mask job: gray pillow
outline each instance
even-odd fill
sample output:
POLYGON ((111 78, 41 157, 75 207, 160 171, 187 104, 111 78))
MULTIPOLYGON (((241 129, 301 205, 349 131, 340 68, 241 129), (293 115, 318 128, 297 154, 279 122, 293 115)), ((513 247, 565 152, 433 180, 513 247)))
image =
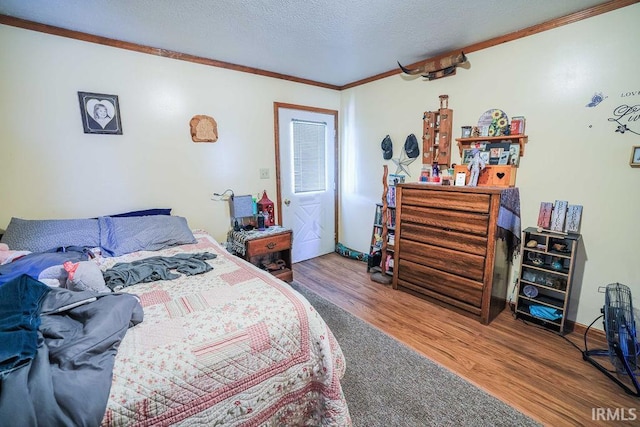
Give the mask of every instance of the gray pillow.
POLYGON ((100 245, 98 219, 93 219, 27 220, 13 217, 0 241, 7 244, 11 250, 27 250, 33 252, 42 252, 68 246, 81 246, 96 247, 100 245))
POLYGON ((155 216, 127 217, 99 217, 100 237, 100 245, 104 256, 118 256, 141 250, 154 251, 176 245, 196 243, 196 240, 188 226, 185 217, 157 215, 155 216))

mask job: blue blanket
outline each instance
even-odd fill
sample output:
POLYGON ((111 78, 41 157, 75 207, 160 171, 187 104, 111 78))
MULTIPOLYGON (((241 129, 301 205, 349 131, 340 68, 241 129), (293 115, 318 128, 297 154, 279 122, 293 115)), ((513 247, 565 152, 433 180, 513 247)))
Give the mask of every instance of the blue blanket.
POLYGON ((32 277, 37 280, 40 273, 47 268, 57 265, 61 265, 67 261, 75 262, 84 261, 89 259, 88 250, 81 248, 76 248, 60 252, 47 252, 33 253, 26 255, 0 267, 0 285, 1 285, 24 274, 32 277))
POLYGON ((38 340, 38 328, 40 324, 40 310, 43 299, 49 291, 49 287, 26 275, 22 275, 0 287, 0 343, 0 376, 31 361, 36 355, 38 340))
POLYGON ((499 238, 506 241, 507 245, 508 260, 513 262, 513 258, 519 253, 521 238, 520 198, 518 188, 508 188, 501 192, 499 212, 497 223, 497 234, 499 238))
MULTIPOLYGON (((142 321, 143 311, 136 296, 125 294, 99 294, 89 291, 75 292, 60 288, 51 288, 46 294, 40 305, 40 326, 37 330, 38 347, 34 358, 0 375, 0 425, 9 420, 16 426, 99 426, 105 413, 112 380, 112 372, 117 349, 128 328, 142 321)), ((0 288, 18 286, 18 293, 25 285, 39 287, 32 278, 24 276, 18 280, 5 284, 0 288)), ((14 300, 8 303, 19 306, 26 301, 14 300)), ((33 306, 32 298, 27 298, 28 306, 33 306)), ((15 353, 21 356, 22 350, 15 353)))

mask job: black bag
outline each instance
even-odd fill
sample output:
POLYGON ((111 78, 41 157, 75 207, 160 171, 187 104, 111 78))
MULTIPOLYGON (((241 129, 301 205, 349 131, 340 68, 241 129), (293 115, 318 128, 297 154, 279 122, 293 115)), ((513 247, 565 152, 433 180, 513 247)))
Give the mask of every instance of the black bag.
POLYGON ((368 268, 379 267, 381 263, 382 259, 382 255, 380 251, 375 251, 369 255, 368 262, 368 268))

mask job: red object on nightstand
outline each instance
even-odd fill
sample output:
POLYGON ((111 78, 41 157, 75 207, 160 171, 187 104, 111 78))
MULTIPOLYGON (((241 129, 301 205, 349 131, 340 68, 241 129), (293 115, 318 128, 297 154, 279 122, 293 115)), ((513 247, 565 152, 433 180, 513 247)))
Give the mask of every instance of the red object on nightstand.
POLYGON ((265 226, 271 226, 275 225, 274 210, 274 204, 268 197, 264 189, 262 198, 257 202, 258 212, 268 213, 268 215, 265 219, 265 226))

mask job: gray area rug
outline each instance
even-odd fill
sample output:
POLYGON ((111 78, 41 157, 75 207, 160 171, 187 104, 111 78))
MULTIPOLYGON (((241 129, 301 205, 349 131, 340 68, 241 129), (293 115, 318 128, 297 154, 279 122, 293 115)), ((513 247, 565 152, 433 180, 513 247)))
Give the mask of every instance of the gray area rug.
POLYGON ((535 421, 389 336, 304 287, 293 282, 292 287, 304 295, 325 320, 340 344, 346 360, 346 372, 342 384, 353 422, 353 427, 439 426, 540 426, 535 421))

